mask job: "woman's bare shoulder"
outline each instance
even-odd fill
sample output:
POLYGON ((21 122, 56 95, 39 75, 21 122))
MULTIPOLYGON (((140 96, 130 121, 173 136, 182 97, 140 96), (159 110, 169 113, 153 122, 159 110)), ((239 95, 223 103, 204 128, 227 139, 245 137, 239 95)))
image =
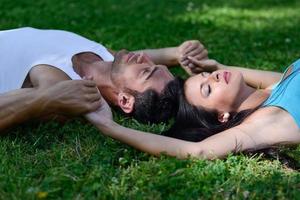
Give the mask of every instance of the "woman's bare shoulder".
POLYGON ((291 115, 285 110, 281 108, 273 106, 269 106, 267 107, 261 108, 256 111, 249 116, 241 125, 255 129, 262 129, 270 131, 299 131, 299 129, 295 121, 291 115))

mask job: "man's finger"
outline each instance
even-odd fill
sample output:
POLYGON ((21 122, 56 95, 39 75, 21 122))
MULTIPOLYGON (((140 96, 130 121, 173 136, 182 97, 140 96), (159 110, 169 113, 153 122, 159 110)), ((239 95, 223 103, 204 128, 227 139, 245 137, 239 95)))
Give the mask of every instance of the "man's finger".
POLYGON ((195 64, 201 66, 201 61, 200 61, 193 57, 189 56, 188 57, 189 61, 190 61, 195 64))
POLYGON ((192 51, 198 49, 202 51, 204 49, 203 45, 202 45, 198 43, 193 43, 191 46, 184 51, 184 54, 187 55, 192 51))
POLYGON ((188 54, 188 53, 196 48, 196 45, 194 43, 190 43, 192 44, 187 47, 188 48, 183 49, 183 53, 184 55, 188 54))
POLYGON ((97 87, 85 87, 84 90, 85 93, 92 94, 99 94, 99 91, 97 87))
POLYGON ((180 52, 183 53, 185 49, 187 49, 191 44, 192 46, 192 42, 184 42, 180 47, 180 52))
POLYGON ((94 81, 90 80, 80 80, 82 81, 84 86, 89 87, 96 87, 96 83, 94 81))
POLYGON ((88 97, 88 98, 90 102, 99 101, 101 98, 100 94, 90 94, 88 97))
POLYGON ((197 60, 206 59, 208 58, 208 54, 207 50, 198 50, 200 51, 195 51, 190 53, 188 56, 191 56, 197 59, 197 60))
POLYGON ((208 59, 208 52, 206 51, 202 51, 200 54, 193 56, 195 59, 199 60, 208 59))
POLYGON ((194 50, 189 52, 189 53, 184 56, 189 57, 187 56, 195 57, 197 55, 202 54, 200 53, 204 50, 198 49, 194 49, 194 50))

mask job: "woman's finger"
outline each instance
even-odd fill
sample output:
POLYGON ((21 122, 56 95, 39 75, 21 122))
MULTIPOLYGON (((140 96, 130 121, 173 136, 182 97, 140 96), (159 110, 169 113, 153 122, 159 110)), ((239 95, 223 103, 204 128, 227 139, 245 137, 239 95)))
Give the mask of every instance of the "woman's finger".
POLYGON ((190 68, 186 67, 184 67, 184 71, 185 70, 187 74, 192 75, 193 73, 190 68))
POLYGON ((185 60, 182 62, 181 61, 181 65, 185 66, 189 65, 187 64, 191 62, 187 59, 185 60))
POLYGON ((188 66, 191 70, 196 67, 195 66, 193 63, 189 63, 188 66))

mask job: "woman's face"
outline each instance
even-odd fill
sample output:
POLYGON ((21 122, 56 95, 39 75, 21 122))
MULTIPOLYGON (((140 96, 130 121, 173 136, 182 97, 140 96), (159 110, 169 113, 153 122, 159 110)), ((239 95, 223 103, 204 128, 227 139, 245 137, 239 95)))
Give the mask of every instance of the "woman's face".
POLYGON ((240 72, 233 70, 219 70, 212 73, 203 72, 195 76, 189 78, 185 83, 184 90, 185 88, 185 95, 189 103, 196 106, 200 106, 205 108, 209 110, 216 110, 220 112, 229 112, 234 111, 239 104, 239 95, 243 88, 245 84, 242 74, 240 72))

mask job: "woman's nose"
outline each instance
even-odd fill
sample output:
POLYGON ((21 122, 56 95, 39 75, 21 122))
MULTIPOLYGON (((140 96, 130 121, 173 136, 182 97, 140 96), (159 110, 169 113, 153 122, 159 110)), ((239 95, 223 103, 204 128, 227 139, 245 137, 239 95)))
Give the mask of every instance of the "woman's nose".
POLYGON ((219 82, 220 78, 220 73, 216 72, 213 72, 213 74, 212 72, 208 78, 213 81, 218 82, 219 82))

